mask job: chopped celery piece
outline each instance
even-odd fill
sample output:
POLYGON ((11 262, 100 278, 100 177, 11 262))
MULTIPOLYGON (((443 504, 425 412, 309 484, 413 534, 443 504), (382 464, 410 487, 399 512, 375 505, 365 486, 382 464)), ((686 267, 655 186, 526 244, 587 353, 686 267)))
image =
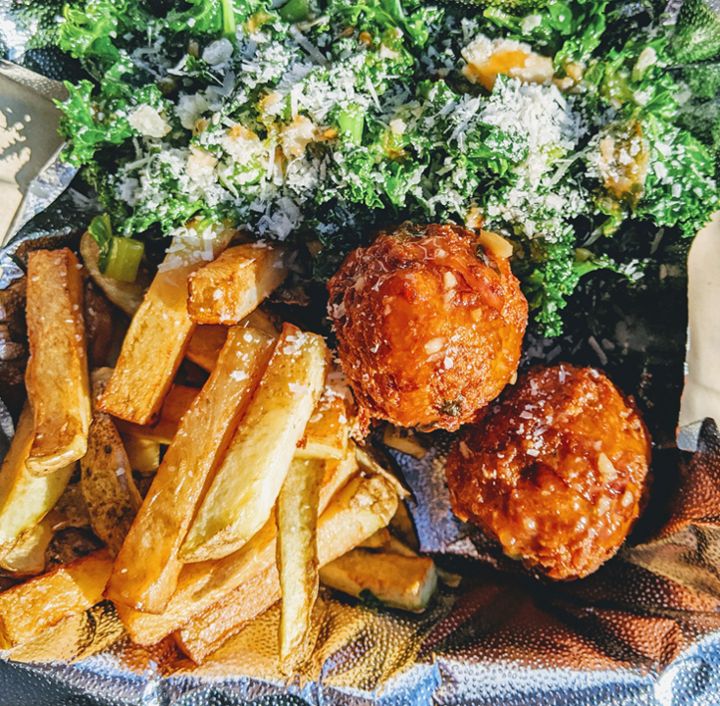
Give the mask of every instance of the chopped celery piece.
POLYGON ((309 12, 309 7, 308 0, 290 0, 278 10, 278 13, 283 20, 291 24, 297 23, 306 18, 309 12))
POLYGON ((135 281, 140 263, 144 252, 144 243, 128 237, 112 237, 109 244, 104 274, 117 280, 131 283, 135 281))
POLYGON ((231 40, 235 39, 236 33, 236 24, 233 0, 222 0, 222 12, 223 34, 224 37, 231 40))
POLYGON ((361 107, 356 104, 350 104, 339 113, 337 121, 340 130, 347 135, 357 144, 361 144, 364 127, 364 113, 361 107))

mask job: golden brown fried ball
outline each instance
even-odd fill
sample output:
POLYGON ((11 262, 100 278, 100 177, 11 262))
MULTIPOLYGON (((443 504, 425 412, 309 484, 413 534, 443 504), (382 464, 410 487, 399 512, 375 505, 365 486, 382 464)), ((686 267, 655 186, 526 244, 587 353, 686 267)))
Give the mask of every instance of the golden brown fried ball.
POLYGON ((402 226, 396 232, 380 234, 371 246, 353 251, 327 286, 330 292, 329 313, 337 333, 339 355, 362 412, 369 417, 385 419, 401 426, 438 427, 454 431, 473 418, 479 409, 496 397, 516 372, 527 318, 527 303, 506 259, 497 250, 510 245, 492 233, 477 235, 459 226, 444 225, 402 226))
POLYGON ((460 518, 474 522, 499 541, 506 554, 522 558, 526 564, 557 580, 587 576, 616 553, 638 517, 644 499, 651 447, 649 435, 632 400, 624 397, 602 372, 591 368, 577 368, 566 364, 547 368, 533 368, 488 411, 482 421, 470 427, 454 447, 446 467, 453 509, 460 518))

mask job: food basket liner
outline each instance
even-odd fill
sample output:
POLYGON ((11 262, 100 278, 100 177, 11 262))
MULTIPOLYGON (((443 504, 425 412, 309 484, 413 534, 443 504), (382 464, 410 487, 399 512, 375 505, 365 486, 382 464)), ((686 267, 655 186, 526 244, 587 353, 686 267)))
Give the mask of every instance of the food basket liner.
MULTIPOLYGON (((434 434, 429 452, 419 460, 390 449, 389 456, 413 493, 408 503, 423 551, 433 555, 441 567, 463 574, 459 588, 441 587, 425 614, 415 615, 374 607, 323 589, 313 617, 314 651, 298 677, 288 683, 281 675, 276 661, 279 608, 275 606, 230 640, 199 667, 183 656, 170 638, 149 649, 131 644, 111 603, 105 602, 52 628, 33 643, 3 654, 0 666, 0 703, 143 704, 225 705, 252 702, 259 706, 337 703, 351 705, 388 704, 711 704, 720 701, 720 436, 713 419, 695 420, 693 455, 672 449, 657 451, 653 463, 655 482, 649 506, 626 548, 597 572, 582 581, 552 583, 535 576, 507 558, 476 528, 459 521, 450 510, 444 467, 451 436, 434 434)), ((15 305, 0 307, 2 322, 11 337, 0 348, 0 456, 5 451, 19 407, 22 373, 27 356, 21 266, 31 249, 76 246, 80 235, 97 211, 97 205, 69 186, 73 173, 53 159, 30 188, 23 213, 0 254, 0 290, 14 289, 15 305)), ((574 343, 530 342, 539 359, 549 351, 559 360, 574 343)))

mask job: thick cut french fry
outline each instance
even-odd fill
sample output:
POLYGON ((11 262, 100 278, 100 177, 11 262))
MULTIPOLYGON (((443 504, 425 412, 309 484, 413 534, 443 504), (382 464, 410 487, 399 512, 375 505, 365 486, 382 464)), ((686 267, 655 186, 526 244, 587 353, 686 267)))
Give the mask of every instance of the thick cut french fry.
MULTIPOLYGON (((137 640, 144 639, 146 644, 153 644, 172 632, 195 612, 201 612, 203 608, 217 601, 223 595, 230 592, 256 571, 275 566, 276 544, 276 524, 274 516, 247 545, 234 554, 218 562, 211 561, 187 566, 181 575, 177 592, 162 615, 152 616, 117 605, 118 611, 127 620, 128 626, 133 626, 137 640), (209 590, 208 596, 203 595, 209 590)), ((338 491, 343 488, 358 471, 354 448, 349 450, 346 459, 326 461, 319 497, 318 511, 321 516, 338 491)), ((280 589, 277 571, 273 568, 279 594, 280 589)))
POLYGON ((273 339, 250 328, 232 327, 215 369, 189 410, 182 418, 178 432, 166 452, 161 465, 119 554, 108 587, 107 598, 149 612, 162 612, 175 590, 182 565, 177 554, 212 475, 245 410, 272 354, 273 339))
POLYGON ((119 432, 124 436, 132 437, 139 440, 161 444, 169 445, 177 432, 182 418, 188 410, 200 391, 198 388, 179 385, 173 385, 166 396, 161 409, 159 420, 153 425, 140 425, 120 419, 115 420, 115 424, 119 432))
POLYGON ((160 443, 154 440, 141 439, 125 434, 122 438, 123 445, 126 451, 132 470, 142 474, 154 473, 160 465, 160 443))
POLYGON ((161 417, 156 424, 150 425, 139 425, 120 419, 115 419, 114 423, 122 438, 131 438, 137 441, 141 441, 161 445, 169 445, 172 441, 178 429, 178 423, 165 420, 161 417))
POLYGON ((242 547, 268 520, 304 429, 322 390, 328 363, 328 350, 321 336, 304 332, 286 323, 266 372, 216 474, 180 551, 180 558, 187 563, 221 558, 242 547))
POLYGON ((19 575, 36 575, 44 572, 46 561, 46 550, 54 535, 52 519, 46 517, 41 523, 23 533, 10 552, 0 559, 0 567, 19 575))
POLYGON ((340 395, 333 394, 327 388, 315 408, 296 451, 296 457, 305 458, 332 458, 339 459, 344 457, 347 449, 349 432, 349 424, 345 401, 340 395))
POLYGON ((91 524, 89 512, 79 482, 68 485, 54 506, 50 514, 55 522, 54 526, 56 530, 63 528, 73 527, 78 528, 90 528, 91 524))
POLYGON ((390 529, 406 546, 415 551, 419 551, 420 543, 414 526, 406 505, 404 501, 399 503, 398 509, 390 524, 390 529))
POLYGON ((64 468, 44 476, 35 476, 28 470, 26 462, 33 440, 33 420, 29 405, 26 405, 21 414, 11 445, 0 470, 0 557, 10 552, 22 534, 36 526, 55 505, 65 489, 75 467, 74 462, 64 468))
POLYGON ((156 424, 150 425, 140 425, 120 419, 115 419, 115 425, 122 437, 132 438, 138 441, 151 442, 160 445, 170 445, 174 437, 178 430, 179 424, 161 417, 156 424))
POLYGON ((321 579, 324 584, 353 596, 360 597, 367 591, 387 606, 414 612, 423 612, 437 587, 437 574, 434 563, 431 558, 416 556, 406 556, 385 552, 373 552, 366 549, 355 549, 323 567, 320 572, 321 579))
POLYGON ((375 549, 381 549, 385 547, 390 540, 390 534, 388 528, 383 528, 369 537, 360 545, 362 548, 375 549))
POLYGON ((334 495, 358 472, 359 468, 353 448, 350 448, 344 459, 329 459, 325 461, 323 479, 320 490, 319 501, 319 513, 321 514, 328 506, 334 495))
MULTIPOLYGON (((187 565, 181 574, 177 589, 163 614, 153 615, 130 609, 122 605, 117 606, 119 615, 135 643, 143 645, 155 644, 193 619, 197 629, 218 617, 219 622, 227 622, 227 637, 237 631, 232 622, 235 609, 247 614, 247 607, 237 605, 228 594, 257 575, 272 568, 279 590, 279 578, 275 565, 276 546, 275 523, 271 521, 239 551, 220 560, 187 565), (214 606, 222 600, 234 606, 229 614, 220 616, 214 606)), ((393 485, 384 478, 376 476, 369 478, 355 476, 339 491, 319 518, 317 533, 318 559, 321 566, 345 553, 387 524, 396 510, 398 501, 393 485)))
MULTIPOLYGON (((228 327, 220 325, 198 325, 192 335, 185 354, 188 359, 208 372, 212 372, 220 352, 226 340, 228 327)), ((258 308, 245 317, 239 325, 249 326, 276 338, 282 333, 273 316, 269 314, 262 308, 258 308)))
POLYGON ((103 592, 112 567, 112 561, 107 550, 102 550, 0 593, 0 649, 8 649, 27 642, 36 636, 43 630, 57 624, 63 619, 91 608, 102 600, 103 592))
POLYGON ((86 337, 88 370, 114 364, 114 359, 119 351, 124 335, 123 327, 121 321, 123 317, 118 316, 115 308, 106 298, 95 284, 89 280, 84 283, 83 302, 84 306, 83 313, 86 337))
POLYGON ((67 617, 51 627, 45 629, 29 641, 8 650, 2 650, 2 657, 6 660, 28 664, 67 664, 79 661, 98 653, 124 638, 125 632, 120 621, 114 619, 111 604, 103 601, 85 611, 67 617))
POLYGON ((150 284, 151 280, 147 272, 141 269, 135 282, 133 283, 122 282, 111 277, 101 274, 98 266, 99 250, 96 242, 88 231, 82 237, 80 243, 80 253, 86 268, 93 279, 110 301, 131 317, 136 313, 142 303, 145 290, 150 284))
POLYGON ((83 456, 86 451, 91 412, 84 323, 83 318, 83 285, 78 260, 69 249, 52 250, 40 250, 30 253, 28 260, 27 309, 27 323, 30 355, 25 376, 29 402, 34 416, 34 439, 26 462, 30 471, 37 475, 48 474, 61 469, 83 456))
POLYGON ((216 650, 229 638, 280 600, 281 590, 277 568, 273 565, 251 578, 229 594, 211 609, 219 619, 206 619, 204 613, 198 621, 193 620, 185 627, 174 632, 173 636, 178 646, 184 654, 198 664, 202 663, 208 655, 216 650))
POLYGON ((397 508, 398 498, 394 485, 382 476, 356 476, 341 490, 323 513, 318 524, 317 541, 319 564, 323 566, 358 545, 381 528, 387 526, 397 508))
POLYGON ((227 336, 228 327, 220 325, 198 325, 195 329, 190 340, 187 348, 185 354, 188 359, 208 372, 212 372, 219 356, 221 350, 225 343, 227 336))
MULTIPOLYGON (((131 323, 112 377, 99 406, 102 411, 133 423, 145 425, 157 416, 187 347, 195 326, 187 311, 187 277, 202 265, 204 252, 200 240, 176 237, 131 323)), ((215 235, 211 245, 213 257, 218 255, 228 244, 234 232, 226 228, 215 235)))
MULTIPOLYGON (((107 546, 112 556, 116 556, 130 528, 142 501, 132 476, 132 468, 119 434, 110 416, 95 408, 88 438, 88 451, 81 461, 81 490, 87 506, 93 531, 107 546)), ((103 392, 112 373, 111 368, 100 368, 92 373, 93 400, 97 400, 103 392)))
POLYGON ((385 476, 391 482, 395 485, 399 497, 404 498, 410 497, 410 492, 396 475, 387 469, 387 459, 375 448, 368 445, 363 447, 355 445, 356 456, 360 467, 369 473, 374 473, 385 476))
POLYGON ((395 530, 393 523, 404 503, 400 503, 398 507, 398 512, 391 522, 388 528, 384 528, 371 537, 362 544, 360 548, 382 550, 387 553, 393 554, 397 554, 408 557, 414 557, 419 556, 418 553, 392 534, 390 530, 395 530))
POLYGON ((387 446, 417 459, 421 459, 429 452, 427 447, 412 429, 399 428, 392 425, 386 425, 383 435, 383 443, 387 446))
POLYGON ((280 661, 283 669, 292 675, 296 665, 306 657, 307 645, 312 609, 317 597, 319 582, 316 535, 318 515, 319 493, 323 471, 323 462, 317 459, 295 459, 291 464, 278 497, 277 506, 277 563, 282 591, 282 610, 279 633, 280 645, 280 661))
POLYGON ((178 424, 179 424, 201 391, 198 388, 174 384, 170 389, 161 408, 161 419, 178 424))
POLYGON ((252 311, 241 323, 246 326, 250 326, 276 338, 280 336, 282 332, 282 322, 278 315, 268 311, 264 306, 262 306, 252 311))
POLYGON ((216 260, 191 275, 188 281, 189 296, 188 301, 188 310, 192 319, 199 324, 236 324, 253 311, 285 279, 287 272, 283 263, 284 249, 280 246, 263 243, 254 243, 231 247, 216 260))

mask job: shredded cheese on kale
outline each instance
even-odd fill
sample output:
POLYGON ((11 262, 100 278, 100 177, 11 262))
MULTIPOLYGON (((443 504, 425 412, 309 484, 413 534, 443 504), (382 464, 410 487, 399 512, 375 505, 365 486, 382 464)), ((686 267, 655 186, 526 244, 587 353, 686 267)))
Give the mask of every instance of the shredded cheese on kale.
POLYGON ((67 10, 59 45, 81 60, 90 77, 68 86, 70 97, 62 104, 68 161, 83 167, 112 217, 114 231, 135 237, 178 234, 191 217, 243 226, 258 237, 319 242, 316 273, 326 277, 349 250, 367 240, 373 228, 402 221, 481 223, 510 239, 514 246, 513 269, 520 277, 536 321, 552 336, 562 331, 561 311, 581 277, 601 267, 637 281, 652 260, 651 241, 625 249, 626 234, 666 228, 678 237, 696 233, 718 204, 711 145, 703 144, 680 119, 679 97, 688 90, 672 67, 671 34, 652 5, 603 0, 568 0, 514 17, 500 10, 426 6, 415 0, 314 0, 301 19, 262 0, 195 0, 185 12, 168 3, 163 15, 141 0, 91 0, 67 10))

